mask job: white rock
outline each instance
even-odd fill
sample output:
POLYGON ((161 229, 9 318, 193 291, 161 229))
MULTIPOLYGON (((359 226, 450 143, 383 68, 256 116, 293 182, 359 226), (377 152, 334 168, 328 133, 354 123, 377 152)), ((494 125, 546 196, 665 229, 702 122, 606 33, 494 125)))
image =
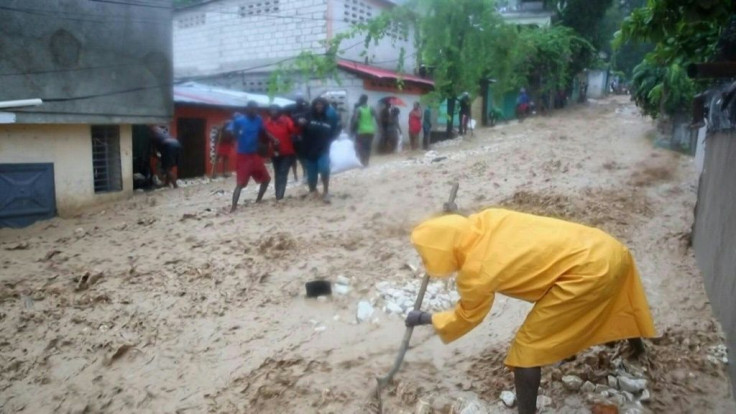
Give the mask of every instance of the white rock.
POLYGON ((627 402, 624 396, 619 394, 618 394, 611 397, 611 401, 620 407, 626 404, 627 402))
POLYGON ((432 409, 431 405, 427 401, 420 399, 417 403, 415 409, 415 414, 431 414, 432 410, 432 409))
POLYGON ((552 400, 550 397, 542 395, 538 395, 536 405, 538 410, 542 411, 541 410, 552 405, 552 400))
POLYGON ((343 275, 338 275, 335 281, 335 284, 340 285, 350 285, 350 279, 343 275))
POLYGON ((583 385, 582 385, 580 389, 584 392, 587 393, 591 393, 595 391, 595 386, 592 382, 588 381, 585 381, 583 385))
POLYGON ((372 305, 367 301, 360 301, 358 304, 356 318, 358 322, 363 322, 369 319, 374 313, 374 309, 372 305))
POLYGON ((618 389, 618 381, 616 377, 611 375, 610 374, 607 378, 609 387, 613 389, 618 389))
POLYGON ((74 230, 74 233, 77 238, 83 238, 86 234, 85 230, 81 227, 74 230))
POLYGON ((622 391, 621 394, 625 399, 628 402, 633 402, 635 399, 633 394, 627 391, 622 391))
POLYGON ((461 408, 458 412, 458 414, 488 414, 489 411, 485 404, 480 401, 476 400, 468 400, 470 401, 465 401, 461 408))
POLYGON ((566 389, 572 391, 576 391, 580 389, 583 384, 583 380, 577 376, 571 375, 566 375, 561 378, 561 380, 566 389))
POLYGON ((541 411, 543 409, 552 405, 552 399, 545 395, 538 395, 537 398, 537 410, 541 411))
POLYGON ((619 386, 622 391, 626 391, 632 393, 638 393, 645 389, 647 385, 646 379, 636 379, 625 376, 619 376, 618 379, 619 386))
POLYGON ((387 302, 385 308, 386 312, 390 314, 403 314, 404 312, 403 308, 397 304, 393 302, 387 302))
POLYGON ((505 406, 510 408, 514 406, 516 401, 516 397, 514 393, 510 391, 502 391, 500 395, 500 399, 501 399, 505 406))
POLYGON ((381 281, 383 282, 379 282, 375 285, 377 290, 382 293, 391 287, 391 283, 387 281, 381 281))
POLYGON ((596 384, 595 387, 595 392, 597 393, 601 393, 608 390, 610 388, 606 385, 600 384, 596 384))
POLYGON ((351 290, 350 286, 341 284, 335 284, 332 289, 334 293, 338 294, 339 295, 345 295, 351 291, 351 290))
POLYGON ((328 328, 325 326, 320 326, 316 328, 313 330, 316 332, 322 332, 326 330, 328 328))
POLYGON ((639 399, 639 401, 643 403, 647 403, 651 401, 651 397, 650 392, 648 389, 644 389, 639 399))

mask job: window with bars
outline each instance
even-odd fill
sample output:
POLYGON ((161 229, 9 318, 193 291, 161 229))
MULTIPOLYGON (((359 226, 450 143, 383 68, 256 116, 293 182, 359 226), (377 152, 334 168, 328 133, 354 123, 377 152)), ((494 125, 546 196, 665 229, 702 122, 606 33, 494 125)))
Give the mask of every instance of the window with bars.
POLYGON ((206 22, 206 15, 203 13, 199 14, 195 14, 187 16, 177 19, 177 27, 180 29, 184 29, 204 25, 206 22))
POLYGON ((373 7, 361 0, 353 0, 352 2, 346 1, 344 8, 344 21, 351 24, 355 24, 364 23, 373 18, 373 7))
POLYGON ((116 125, 103 125, 97 126, 93 125, 91 128, 93 172, 94 188, 95 193, 102 193, 122 191, 122 181, 120 147, 120 127, 116 125))
POLYGON ((265 0, 261 1, 254 1, 244 5, 240 6, 238 13, 241 18, 266 14, 270 14, 274 13, 279 12, 280 8, 280 0, 265 0))

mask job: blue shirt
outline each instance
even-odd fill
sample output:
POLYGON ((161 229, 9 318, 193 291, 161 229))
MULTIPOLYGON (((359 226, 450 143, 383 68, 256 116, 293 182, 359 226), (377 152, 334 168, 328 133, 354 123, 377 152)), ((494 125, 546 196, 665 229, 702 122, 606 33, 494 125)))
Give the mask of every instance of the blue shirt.
POLYGON ((245 116, 234 119, 233 124, 234 130, 238 140, 237 151, 240 154, 256 154, 258 151, 258 144, 260 135, 264 128, 262 120, 260 116, 257 115, 252 118, 245 116))

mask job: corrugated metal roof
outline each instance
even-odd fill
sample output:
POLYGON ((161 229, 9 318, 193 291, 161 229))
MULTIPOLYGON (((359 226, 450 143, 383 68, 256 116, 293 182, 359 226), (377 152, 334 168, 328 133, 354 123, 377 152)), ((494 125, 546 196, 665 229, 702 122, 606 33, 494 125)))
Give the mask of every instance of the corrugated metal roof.
POLYGON ((364 75, 379 79, 386 79, 395 80, 402 79, 403 81, 419 83, 426 85, 434 86, 434 82, 431 80, 407 74, 402 74, 397 72, 379 68, 346 60, 339 60, 337 64, 340 68, 364 75))
POLYGON ((265 108, 272 104, 284 107, 292 104, 295 102, 288 99, 277 97, 272 99, 266 95, 247 93, 245 92, 210 86, 195 82, 188 82, 174 86, 174 102, 177 104, 186 104, 218 107, 239 108, 244 108, 249 100, 255 101, 259 107, 265 108))

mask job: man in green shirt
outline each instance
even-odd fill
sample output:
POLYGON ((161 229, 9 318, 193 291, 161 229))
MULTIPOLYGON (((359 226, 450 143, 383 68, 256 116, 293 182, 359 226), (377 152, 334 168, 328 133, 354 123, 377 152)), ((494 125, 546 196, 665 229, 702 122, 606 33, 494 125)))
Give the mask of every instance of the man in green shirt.
POLYGON ((356 135, 356 142, 355 140, 356 151, 360 160, 364 167, 368 166, 370 158, 374 136, 376 131, 377 117, 375 110, 368 105, 368 97, 365 95, 361 95, 358 104, 354 110, 353 119, 353 125, 355 125, 356 135))

